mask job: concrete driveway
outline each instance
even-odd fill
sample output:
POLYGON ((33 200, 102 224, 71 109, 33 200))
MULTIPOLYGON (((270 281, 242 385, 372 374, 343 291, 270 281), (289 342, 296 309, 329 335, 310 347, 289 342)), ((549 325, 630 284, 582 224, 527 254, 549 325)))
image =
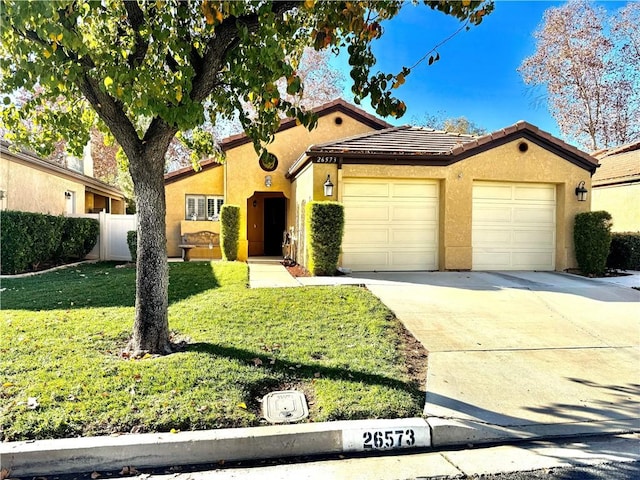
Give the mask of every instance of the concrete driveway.
POLYGON ((527 272, 436 272, 432 273, 392 273, 354 274, 392 310, 429 352, 425 415, 443 419, 443 423, 469 429, 468 442, 509 437, 526 438, 557 435, 577 435, 640 430, 640 292, 627 287, 559 273, 527 272))

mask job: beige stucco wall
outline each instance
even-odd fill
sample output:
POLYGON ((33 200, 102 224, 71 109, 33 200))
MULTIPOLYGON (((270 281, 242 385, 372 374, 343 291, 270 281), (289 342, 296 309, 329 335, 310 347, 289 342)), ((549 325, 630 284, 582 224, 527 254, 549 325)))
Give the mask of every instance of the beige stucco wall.
POLYGON ((85 209, 85 188, 82 183, 56 176, 47 171, 6 158, 4 155, 0 155, 0 190, 7 192, 6 197, 0 202, 1 209, 43 213, 55 215, 65 214, 66 207, 65 191, 75 192, 75 213, 83 213, 85 209))
MULTIPOLYGON (((591 181, 589 172, 529 141, 528 152, 519 152, 518 145, 522 140, 515 140, 446 167, 428 166, 362 165, 344 164, 339 180, 349 177, 408 178, 420 178, 440 181, 440 196, 439 266, 441 270, 467 270, 472 268, 472 192, 474 181, 550 183, 556 185, 557 204, 556 215, 556 271, 576 267, 573 246, 573 228, 574 218, 577 213, 590 210, 590 202, 578 202, 574 190, 580 181, 584 181, 587 188, 591 191, 591 181)), ((337 186, 339 202, 342 197, 342 181, 337 186)), ((320 200, 314 187, 315 199, 320 200)))
POLYGON ((609 212, 612 216, 613 221, 612 232, 640 232, 640 183, 633 183, 635 184, 620 185, 592 188, 592 209, 595 211, 604 210, 609 212))
MULTIPOLYGON (((167 212, 166 217, 167 245, 168 257, 179 257, 182 253, 179 247, 181 234, 186 233, 205 231, 220 232, 220 221, 192 221, 186 219, 186 195, 197 195, 224 196, 224 166, 220 165, 197 172, 180 180, 165 185, 166 205, 167 212)), ((215 254, 214 258, 220 258, 219 248, 214 252, 201 249, 192 249, 191 258, 206 258, 215 254)))

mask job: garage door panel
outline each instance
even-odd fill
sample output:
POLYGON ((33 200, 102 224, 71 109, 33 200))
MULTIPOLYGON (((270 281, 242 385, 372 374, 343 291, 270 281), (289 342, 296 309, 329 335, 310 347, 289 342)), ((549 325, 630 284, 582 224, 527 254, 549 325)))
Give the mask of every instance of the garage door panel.
POLYGON ((383 244, 385 245, 389 243, 389 233, 388 229, 384 228, 373 229, 369 228, 362 229, 355 229, 346 231, 343 237, 343 244, 349 244, 353 243, 358 244, 374 244, 378 245, 383 244))
POLYGON ((555 186, 537 186, 518 186, 514 187, 514 199, 517 200, 526 200, 524 201, 537 200, 551 202, 555 202, 555 186))
POLYGON ((476 182, 473 187, 472 227, 473 269, 498 270, 553 270, 555 266, 556 221, 555 186, 550 184, 527 184, 476 182))
POLYGON ((427 204, 411 204, 401 205, 395 204, 390 208, 391 212, 390 217, 392 221, 408 221, 413 222, 430 221, 435 222, 437 217, 437 211, 431 202, 427 204))
POLYGON ((543 230, 522 230, 518 231, 513 231, 512 242, 514 248, 519 248, 532 247, 530 248, 541 247, 554 248, 555 244, 555 237, 552 232, 543 230))
POLYGON ((511 230, 505 229, 475 229, 473 233, 474 244, 479 246, 484 245, 507 244, 511 242, 511 230))
POLYGON ((473 198, 494 199, 501 200, 508 199, 512 199, 512 187, 508 185, 474 185, 473 192, 473 198))
POLYGON ((515 269, 545 269, 553 260, 553 255, 549 252, 533 252, 530 251, 526 252, 512 252, 512 263, 515 269))
POLYGON ((486 222, 495 223, 511 223, 512 219, 512 209, 513 208, 495 205, 497 206, 485 206, 479 207, 474 211, 473 220, 474 223, 482 223, 486 222))
POLYGON ((342 258, 343 266, 355 270, 432 270, 437 268, 438 216, 438 195, 439 189, 437 181, 414 180, 354 179, 344 178, 343 183, 343 193, 342 200, 345 207, 345 235, 343 239, 342 258))
POLYGON ((385 183, 373 182, 358 182, 356 183, 344 183, 343 188, 343 197, 379 198, 389 198, 389 185, 385 183))
POLYGON ((434 245, 437 241, 437 228, 429 226, 421 229, 401 228, 402 227, 394 228, 391 232, 391 241, 396 245, 400 244, 405 246, 426 245, 434 245))
POLYGON ((525 224, 529 225, 533 223, 552 225, 555 223, 555 208, 545 206, 543 207, 517 207, 513 209, 513 222, 516 224, 525 224))
POLYGON ((374 221, 390 221, 390 207, 384 204, 378 205, 372 205, 369 203, 358 203, 356 204, 351 204, 345 208, 345 221, 356 221, 363 223, 374 221))
POLYGON ((410 199, 419 198, 428 198, 437 199, 438 195, 438 188, 436 184, 427 184, 405 183, 391 183, 391 197, 399 199, 404 198, 410 199))

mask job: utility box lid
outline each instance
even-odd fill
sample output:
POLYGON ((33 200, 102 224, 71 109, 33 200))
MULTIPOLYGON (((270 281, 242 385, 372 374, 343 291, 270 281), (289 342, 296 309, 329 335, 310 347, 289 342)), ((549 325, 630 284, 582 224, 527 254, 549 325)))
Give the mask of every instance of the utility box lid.
POLYGON ((309 416, 309 412, 305 396, 302 392, 293 390, 277 391, 269 393, 263 397, 262 404, 263 416, 269 423, 287 423, 299 421, 309 416))

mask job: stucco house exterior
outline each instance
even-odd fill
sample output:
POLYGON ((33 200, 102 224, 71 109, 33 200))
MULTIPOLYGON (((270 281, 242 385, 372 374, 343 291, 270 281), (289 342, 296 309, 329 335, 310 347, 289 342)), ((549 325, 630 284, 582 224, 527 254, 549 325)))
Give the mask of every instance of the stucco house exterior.
MULTIPOLYGON (((273 172, 261 169, 250 141, 244 135, 228 138, 222 145, 227 157, 224 165, 205 161, 202 170, 184 169, 166 175, 168 255, 180 256, 179 242, 181 233, 204 230, 219 232, 219 222, 212 220, 222 202, 241 206, 240 260, 250 256, 281 255, 282 232, 293 229, 298 263, 305 264, 304 225, 305 204, 313 200, 330 200, 344 203, 346 216, 341 261, 342 267, 356 271, 431 270, 562 270, 575 267, 572 230, 575 214, 590 210, 590 201, 578 201, 575 188, 582 182, 591 191, 591 176, 598 166, 596 159, 524 121, 480 138, 408 126, 394 127, 339 99, 317 109, 319 126, 311 132, 291 121, 284 121, 269 150, 279 159, 273 172), (328 181, 334 185, 332 196, 326 198, 323 186, 328 181)), ((200 256, 216 258, 220 253, 204 250, 200 256)))
POLYGON ((640 141, 619 147, 598 151, 592 155, 600 161, 600 166, 594 175, 592 181, 593 190, 592 201, 592 210, 605 210, 611 214, 613 222, 612 231, 617 232, 640 232, 640 141))
POLYGON ((10 151, 8 142, 1 141, 0 146, 0 209, 42 213, 57 215, 64 214, 96 213, 102 211, 115 214, 124 214, 126 207, 124 194, 117 188, 96 179, 90 175, 69 169, 43 159, 32 153, 23 151, 17 152, 10 151))

